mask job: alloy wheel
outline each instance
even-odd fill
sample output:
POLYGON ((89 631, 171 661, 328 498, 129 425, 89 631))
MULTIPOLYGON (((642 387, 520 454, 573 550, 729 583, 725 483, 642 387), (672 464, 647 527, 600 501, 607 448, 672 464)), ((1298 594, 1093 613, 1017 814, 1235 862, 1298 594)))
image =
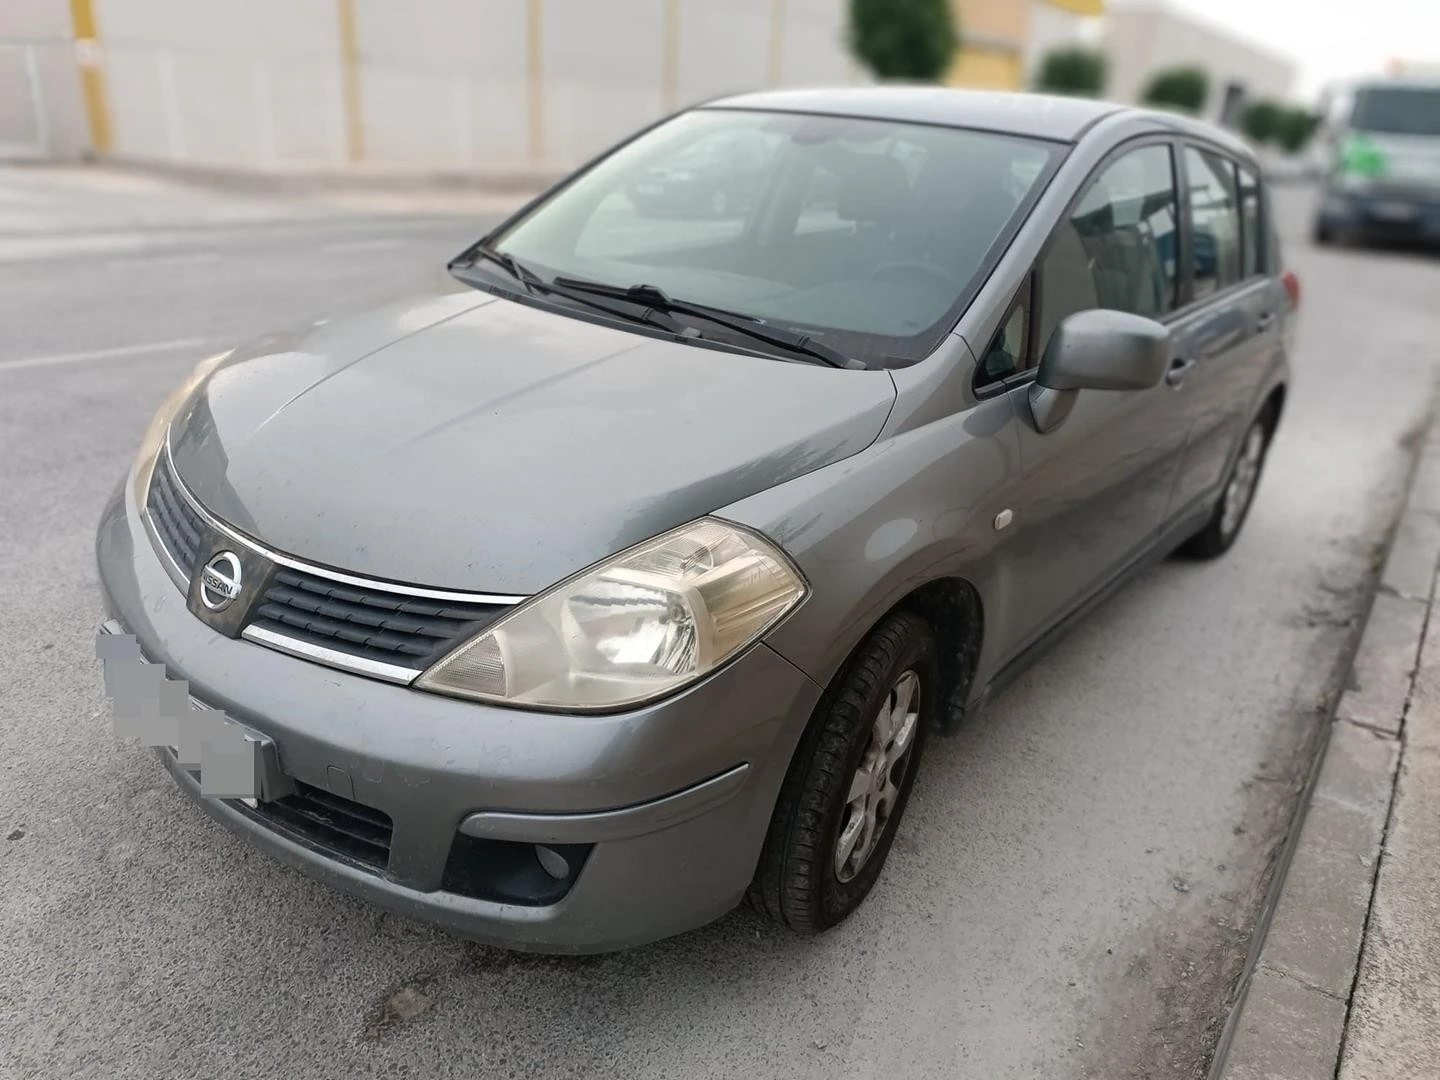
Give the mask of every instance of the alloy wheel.
POLYGON ((1225 491, 1223 509, 1220 527, 1222 535, 1228 538, 1237 530, 1252 499, 1257 485, 1265 450, 1265 432, 1262 424, 1257 422, 1251 428, 1247 435, 1225 491))
POLYGON ((872 723, 869 743, 858 767, 852 777, 835 848, 835 874, 840 882, 850 882, 859 873, 879 845, 896 805, 919 723, 921 680, 913 670, 905 670, 889 691, 872 723))

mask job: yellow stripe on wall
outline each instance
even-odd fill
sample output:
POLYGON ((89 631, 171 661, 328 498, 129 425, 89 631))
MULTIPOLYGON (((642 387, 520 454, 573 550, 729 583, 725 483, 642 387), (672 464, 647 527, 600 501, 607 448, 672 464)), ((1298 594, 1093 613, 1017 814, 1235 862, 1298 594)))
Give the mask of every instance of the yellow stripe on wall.
POLYGON ((1041 2, 1053 7, 1081 16, 1101 16, 1104 12, 1104 0, 1041 0, 1041 2))
POLYGON ((963 47, 956 55, 945 80, 947 85, 966 88, 996 90, 1019 90, 1021 86, 1023 72, 1021 58, 1013 50, 978 46, 963 47))
POLYGON ((543 30, 541 0, 527 0, 526 22, 527 32, 527 70, 529 105, 529 147, 532 160, 543 161, 545 157, 542 34, 543 30))
POLYGON ((768 78, 770 86, 776 86, 780 84, 783 72, 784 31, 785 21, 785 0, 772 0, 771 4, 768 67, 768 78))
POLYGON ((679 0, 665 0, 662 15, 663 20, 662 65, 662 106, 665 111, 672 111, 676 106, 678 77, 679 25, 679 0))
POLYGON ((354 163, 365 158, 365 137, 360 84, 360 58, 354 0, 337 0, 337 9, 343 104, 346 125, 348 158, 354 163))
POLYGON ((112 139, 107 90, 100 54, 98 27, 94 16, 92 0, 69 0, 83 107, 85 113, 91 149, 98 154, 108 153, 112 146, 112 139))

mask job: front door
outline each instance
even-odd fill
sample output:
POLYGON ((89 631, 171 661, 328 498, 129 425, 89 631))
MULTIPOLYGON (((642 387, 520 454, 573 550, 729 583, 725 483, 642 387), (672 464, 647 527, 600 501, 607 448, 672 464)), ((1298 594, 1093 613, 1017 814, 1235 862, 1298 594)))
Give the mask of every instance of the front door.
MULTIPOLYGON (((1069 416, 1054 430, 1042 434, 1027 422, 1030 384, 1018 379, 1012 393, 1020 423, 1024 502, 1016 510, 1016 611, 1017 647, 1023 648, 1113 578, 1152 543, 1164 521, 1188 427, 1180 400, 1164 383, 1145 391, 1081 391, 1069 416)), ((1177 195, 1171 142, 1161 139, 1127 147, 1103 163, 1049 243, 1032 276, 1032 305, 1027 360, 1037 365, 1055 327, 1069 314, 1092 308, 1115 309, 1165 320, 1176 306, 1177 195)))

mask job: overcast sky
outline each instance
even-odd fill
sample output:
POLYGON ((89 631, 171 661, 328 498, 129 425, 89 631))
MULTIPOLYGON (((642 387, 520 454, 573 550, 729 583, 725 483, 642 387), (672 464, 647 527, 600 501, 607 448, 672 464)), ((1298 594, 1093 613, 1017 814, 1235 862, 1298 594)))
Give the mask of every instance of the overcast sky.
POLYGON ((1360 74, 1379 73, 1392 57, 1440 64, 1440 0, 1353 0, 1345 4, 1316 0, 1168 0, 1172 6, 1234 31, 1258 44, 1294 58, 1298 66, 1296 93, 1308 97, 1328 80, 1360 74))

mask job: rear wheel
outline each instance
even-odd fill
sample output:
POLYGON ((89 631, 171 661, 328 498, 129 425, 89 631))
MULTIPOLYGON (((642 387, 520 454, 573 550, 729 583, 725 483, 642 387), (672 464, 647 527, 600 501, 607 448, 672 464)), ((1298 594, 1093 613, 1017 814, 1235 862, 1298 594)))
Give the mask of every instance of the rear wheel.
POLYGON ((1221 497, 1205 527, 1182 546, 1179 553, 1189 557, 1203 559, 1216 558, 1230 549, 1248 516, 1263 467, 1271 435, 1270 412, 1268 408, 1249 428, 1225 484, 1221 497))
POLYGON ((846 919, 865 899, 881 872, 909 797, 936 706, 936 645, 931 627, 918 616, 902 611, 885 620, 856 652, 825 696, 796 754, 780 794, 749 896, 752 906, 788 928, 807 935, 823 931, 846 919))

